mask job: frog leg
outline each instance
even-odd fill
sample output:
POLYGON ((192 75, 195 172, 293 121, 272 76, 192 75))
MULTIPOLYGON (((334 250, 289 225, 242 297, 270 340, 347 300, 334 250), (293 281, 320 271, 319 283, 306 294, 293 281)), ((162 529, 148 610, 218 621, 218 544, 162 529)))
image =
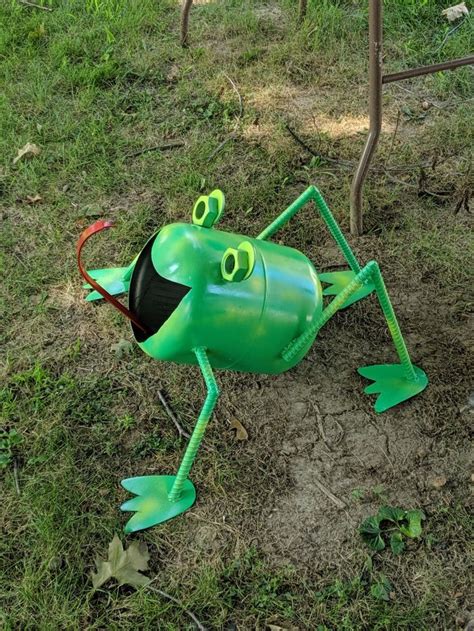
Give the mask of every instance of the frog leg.
POLYGON ((425 389, 428 383, 428 378, 422 369, 412 364, 406 345, 397 320, 379 267, 375 261, 370 261, 353 279, 331 302, 323 311, 320 317, 284 349, 282 355, 285 360, 290 361, 326 323, 337 311, 347 305, 348 299, 363 286, 365 282, 369 281, 373 284, 397 352, 400 360, 400 364, 387 364, 362 367, 358 369, 359 374, 373 381, 364 391, 367 394, 379 394, 374 406, 376 412, 382 412, 418 394, 425 389))
MULTIPOLYGON (((309 186, 294 202, 257 236, 257 239, 266 239, 271 236, 282 227, 309 201, 314 201, 317 209, 332 236, 336 242, 349 266, 348 270, 328 273, 318 274, 319 280, 330 285, 323 290, 323 295, 339 295, 355 278, 362 269, 320 192, 315 186, 309 186)), ((358 289, 351 294, 340 308, 345 308, 368 295, 375 289, 373 282, 369 279, 362 285, 358 285, 358 289)))
POLYGON ((196 425, 187 447, 176 476, 165 475, 159 476, 145 476, 126 479, 121 483, 124 488, 137 496, 124 503, 121 507, 121 511, 136 511, 127 523, 124 529, 126 533, 134 532, 161 523, 178 515, 192 506, 196 497, 196 493, 193 483, 189 480, 188 476, 219 395, 219 391, 205 348, 196 348, 194 350, 207 387, 207 395, 196 425))
MULTIPOLYGON (((135 264, 138 257, 137 256, 128 267, 110 268, 91 270, 87 270, 89 275, 95 280, 111 295, 117 295, 123 293, 128 293, 130 281, 135 264)), ((104 298, 98 291, 94 290, 87 295, 86 300, 90 302, 104 298)), ((89 283, 85 283, 82 288, 89 289, 93 289, 89 283)))

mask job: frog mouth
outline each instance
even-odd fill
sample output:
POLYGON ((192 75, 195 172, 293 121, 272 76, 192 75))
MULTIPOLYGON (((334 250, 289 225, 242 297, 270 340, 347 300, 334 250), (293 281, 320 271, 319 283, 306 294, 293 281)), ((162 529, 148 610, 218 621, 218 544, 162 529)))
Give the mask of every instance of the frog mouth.
POLYGON ((157 272, 152 262, 152 248, 157 235, 149 240, 136 261, 131 279, 129 291, 129 306, 130 310, 144 326, 145 331, 132 322, 132 329, 137 342, 142 343, 157 332, 174 312, 191 288, 185 285, 166 279, 157 272))

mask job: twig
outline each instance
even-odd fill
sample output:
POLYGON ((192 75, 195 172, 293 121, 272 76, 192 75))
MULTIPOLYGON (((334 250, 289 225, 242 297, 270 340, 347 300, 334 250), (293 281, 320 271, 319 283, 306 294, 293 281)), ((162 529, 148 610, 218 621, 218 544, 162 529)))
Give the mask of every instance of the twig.
POLYGON ((177 429, 180 436, 183 436, 189 440, 191 435, 183 429, 172 409, 169 406, 161 390, 158 390, 158 397, 170 419, 171 419, 177 429))
POLYGON ((49 7, 44 6, 33 3, 27 0, 17 0, 23 5, 31 7, 50 12, 52 12, 53 9, 49 7))
POLYGON ((183 0, 181 16, 181 46, 184 48, 188 46, 188 41, 189 19, 190 11, 192 6, 193 0, 183 0))
POLYGON ((135 157, 144 154, 144 153, 159 150, 166 150, 183 146, 186 144, 182 141, 172 141, 172 142, 141 149, 131 153, 124 155, 125 158, 135 157))
MULTIPOLYGON (((155 587, 152 587, 150 582, 147 586, 147 588, 157 593, 163 597, 173 602, 179 606, 193 621, 196 625, 199 631, 206 631, 205 627, 202 624, 193 613, 182 604, 178 599, 155 587)), ((157 577, 151 581, 151 582, 156 581, 157 577)))
POLYGON ((21 493, 19 484, 18 473, 18 467, 16 458, 14 458, 13 461, 13 473, 15 485, 15 487, 18 497, 21 493))
POLYGON ((306 16, 307 10, 307 0, 300 0, 299 5, 299 21, 302 22, 306 16))
POLYGON ((346 504, 341 500, 334 495, 321 481, 316 478, 312 478, 315 484, 340 510, 346 508, 346 504))
POLYGON ((301 146, 312 155, 330 163, 338 164, 352 168, 356 165, 351 161, 343 160, 329 157, 322 154, 318 152, 313 149, 308 145, 297 135, 295 131, 290 128, 288 124, 284 124, 286 129, 297 143, 301 146))
POLYGON ((397 118, 394 132, 392 136, 391 142, 389 150, 387 157, 385 161, 385 168, 386 168, 389 162, 392 152, 394 145, 395 139, 398 131, 399 125, 401 118, 401 110, 399 107, 397 114, 397 118))
MULTIPOLYGON (((352 169, 356 167, 356 163, 352 161, 342 159, 332 158, 314 150, 303 140, 285 123, 285 127, 296 142, 312 155, 326 161, 343 167, 352 169)), ((413 164, 408 164, 402 167, 376 168, 371 168, 371 171, 375 173, 387 173, 387 171, 396 172, 403 172, 419 168, 429 168, 432 163, 413 164)))
POLYGON ((206 160, 208 161, 212 160, 224 147, 228 142, 235 139, 237 135, 237 130, 244 111, 243 105, 243 101, 240 93, 234 81, 223 71, 223 74, 229 82, 237 96, 239 101, 239 113, 237 117, 236 117, 234 129, 211 153, 206 160))
POLYGON ((430 191, 424 188, 420 188, 420 184, 416 185, 410 182, 406 182, 394 177, 387 173, 386 174, 387 179, 397 184, 411 188, 417 189, 418 193, 421 195, 426 195, 437 198, 441 199, 445 199, 449 197, 452 193, 447 192, 443 194, 430 191))
POLYGON ((228 136, 218 145, 216 149, 215 148, 209 156, 208 155, 207 161, 211 161, 224 147, 229 141, 234 140, 236 136, 235 132, 234 132, 228 136))
POLYGON ((313 402, 312 401, 312 406, 315 414, 319 432, 324 443, 329 451, 332 451, 332 449, 329 443, 328 443, 326 435, 324 429, 321 413, 319 407, 313 402))
POLYGON ((451 35, 459 29, 466 20, 465 16, 464 19, 458 24, 448 31, 441 43, 439 47, 435 50, 433 54, 440 52, 444 45, 451 35))
MULTIPOLYGON (((173 411, 170 407, 165 398, 162 391, 158 389, 158 396, 167 414, 174 424, 178 431, 179 435, 185 437, 188 441, 191 437, 190 434, 185 430, 184 430, 173 411)), ((214 451, 211 447, 201 443, 201 448, 208 452, 214 451)))
POLYGON ((239 114, 237 118, 239 121, 243 114, 243 103, 241 95, 236 85, 232 79, 224 72, 223 73, 223 74, 230 83, 239 100, 239 110, 240 108, 239 114))
POLYGON ((334 417, 333 416, 333 420, 339 428, 340 432, 339 436, 336 443, 335 442, 336 446, 340 443, 343 438, 345 434, 345 431, 340 422, 334 417))

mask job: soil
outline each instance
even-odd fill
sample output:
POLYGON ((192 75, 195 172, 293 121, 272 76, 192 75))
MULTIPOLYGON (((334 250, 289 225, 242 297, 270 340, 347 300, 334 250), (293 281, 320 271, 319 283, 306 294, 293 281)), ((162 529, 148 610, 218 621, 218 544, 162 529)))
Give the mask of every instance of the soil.
POLYGON ((251 511, 232 521, 253 536, 276 565, 291 563, 297 567, 314 570, 353 555, 358 526, 368 516, 376 513, 381 504, 390 504, 408 508, 421 508, 429 515, 430 507, 439 504, 440 494, 448 500, 455 496, 469 497, 474 452, 468 438, 474 416, 470 403, 469 341, 466 335, 466 323, 454 312, 455 297, 440 295, 436 310, 431 307, 432 296, 428 285, 415 287, 415 278, 411 290, 405 286, 399 293, 393 283, 390 288, 414 361, 428 372, 430 384, 422 394, 382 414, 373 411, 374 397, 362 394, 366 381, 355 372, 357 367, 373 363, 388 363, 396 360, 374 296, 338 315, 321 333, 312 350, 297 368, 276 377, 244 377, 233 382, 232 402, 240 411, 240 419, 249 432, 251 440, 243 446, 237 474, 241 483, 254 497, 251 511), (412 299, 405 301, 399 297, 411 294, 412 299))

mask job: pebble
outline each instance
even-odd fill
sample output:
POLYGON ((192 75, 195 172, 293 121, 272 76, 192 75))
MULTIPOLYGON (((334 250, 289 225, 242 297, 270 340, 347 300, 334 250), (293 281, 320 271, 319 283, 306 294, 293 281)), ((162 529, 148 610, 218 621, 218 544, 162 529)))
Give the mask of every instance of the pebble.
POLYGON ((444 476, 440 476, 433 479, 432 478, 431 484, 435 489, 439 489, 445 486, 447 482, 447 480, 444 476))

